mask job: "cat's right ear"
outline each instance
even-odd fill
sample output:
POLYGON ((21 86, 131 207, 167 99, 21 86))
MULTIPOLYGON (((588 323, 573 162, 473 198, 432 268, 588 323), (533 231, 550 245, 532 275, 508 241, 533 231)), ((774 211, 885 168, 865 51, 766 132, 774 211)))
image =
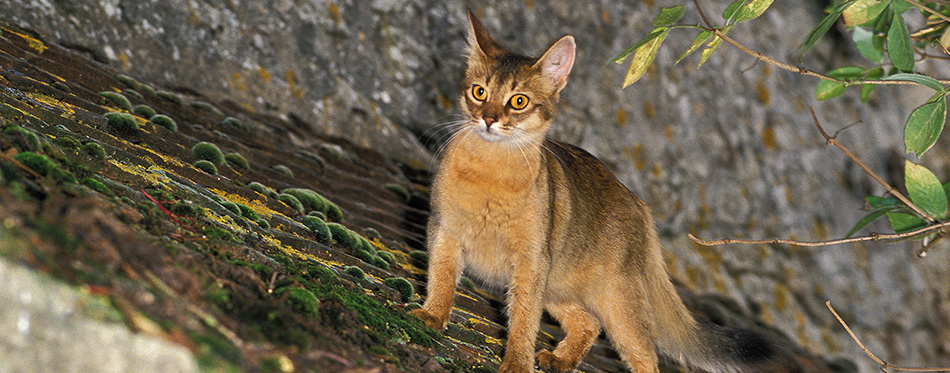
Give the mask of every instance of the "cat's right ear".
POLYGON ((470 22, 470 30, 468 39, 470 51, 470 53, 479 53, 487 57, 495 57, 500 54, 501 48, 494 42, 489 33, 475 15, 473 11, 469 8, 468 15, 470 22))

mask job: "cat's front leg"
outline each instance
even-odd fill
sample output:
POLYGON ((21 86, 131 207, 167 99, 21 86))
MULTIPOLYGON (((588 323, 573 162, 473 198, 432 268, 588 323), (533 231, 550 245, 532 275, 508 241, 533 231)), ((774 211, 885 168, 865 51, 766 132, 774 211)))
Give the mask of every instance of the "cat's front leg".
POLYGON ((427 296, 422 308, 410 311, 411 314, 420 318, 430 327, 437 330, 443 330, 447 325, 451 312, 456 286, 462 269, 461 252, 458 241, 448 235, 437 230, 430 235, 427 296))
POLYGON ((537 337, 542 311, 542 298, 545 276, 547 272, 538 259, 516 254, 513 263, 513 273, 507 296, 509 319, 509 325, 505 356, 499 369, 499 373, 527 373, 533 371, 535 356, 534 348, 537 337))

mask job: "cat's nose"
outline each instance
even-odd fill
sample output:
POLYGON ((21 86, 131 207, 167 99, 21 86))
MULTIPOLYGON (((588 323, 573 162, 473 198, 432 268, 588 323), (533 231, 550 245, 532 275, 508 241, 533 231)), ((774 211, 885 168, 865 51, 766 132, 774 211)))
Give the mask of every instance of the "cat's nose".
POLYGON ((484 116, 483 119, 487 127, 491 127, 491 126, 496 120, 495 118, 488 116, 484 116))

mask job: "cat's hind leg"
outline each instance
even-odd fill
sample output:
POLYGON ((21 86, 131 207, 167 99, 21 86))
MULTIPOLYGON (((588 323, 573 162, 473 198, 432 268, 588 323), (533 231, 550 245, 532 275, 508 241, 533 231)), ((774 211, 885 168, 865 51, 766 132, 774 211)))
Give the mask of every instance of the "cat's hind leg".
POLYGON ((596 317, 581 305, 576 303, 553 303, 544 305, 548 313, 558 321, 566 334, 565 338, 559 342, 554 351, 544 350, 538 352, 537 357, 539 366, 543 369, 561 373, 570 372, 581 362, 588 352, 601 330, 600 322, 596 317))

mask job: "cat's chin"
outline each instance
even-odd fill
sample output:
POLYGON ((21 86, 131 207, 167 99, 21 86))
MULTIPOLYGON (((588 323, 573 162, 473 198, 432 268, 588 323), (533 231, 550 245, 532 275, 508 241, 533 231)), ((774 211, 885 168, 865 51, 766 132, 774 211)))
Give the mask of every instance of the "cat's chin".
POLYGON ((489 127, 484 129, 479 129, 475 131, 483 140, 490 142, 499 142, 509 140, 510 136, 506 134, 500 133, 496 130, 491 130, 489 127))

